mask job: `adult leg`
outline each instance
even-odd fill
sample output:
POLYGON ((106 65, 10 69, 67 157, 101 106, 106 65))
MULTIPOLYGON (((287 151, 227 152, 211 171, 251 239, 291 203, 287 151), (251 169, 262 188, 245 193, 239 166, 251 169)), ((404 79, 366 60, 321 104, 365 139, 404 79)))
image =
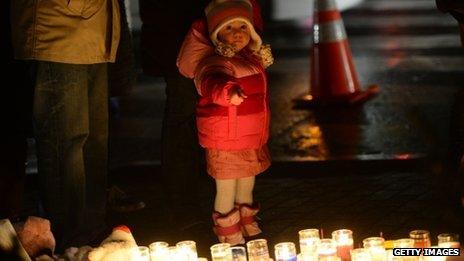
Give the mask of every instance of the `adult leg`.
POLYGON ((86 204, 88 219, 88 228, 93 230, 104 227, 106 210, 106 191, 108 163, 108 87, 107 72, 107 63, 89 65, 88 86, 88 104, 89 134, 83 149, 86 180, 86 204))
POLYGON ((162 173, 168 198, 167 205, 171 220, 181 227, 188 227, 196 222, 191 220, 198 218, 191 216, 195 214, 198 215, 198 192, 197 187, 200 174, 200 156, 201 151, 198 142, 195 119, 195 110, 197 99, 197 93, 192 80, 179 75, 175 77, 166 77, 166 93, 167 97, 162 129, 162 173))
POLYGON ((86 184, 83 149, 89 135, 88 106, 88 65, 76 65, 39 61, 37 67, 37 77, 34 98, 34 116, 35 120, 40 188, 44 209, 50 219, 53 231, 59 245, 66 246, 69 242, 85 225, 86 184))

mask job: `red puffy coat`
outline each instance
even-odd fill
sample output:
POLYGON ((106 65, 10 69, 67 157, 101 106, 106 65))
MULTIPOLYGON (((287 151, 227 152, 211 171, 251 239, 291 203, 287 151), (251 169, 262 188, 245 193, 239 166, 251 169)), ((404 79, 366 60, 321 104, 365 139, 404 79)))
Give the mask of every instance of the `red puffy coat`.
POLYGON ((199 31, 200 26, 193 25, 185 39, 180 51, 177 62, 180 71, 185 77, 194 78, 198 92, 201 96, 197 105, 197 125, 200 144, 206 148, 225 150, 258 149, 267 142, 269 134, 269 120, 270 116, 266 74, 259 60, 245 49, 231 58, 216 55, 209 40, 205 36, 204 32, 199 31), (238 85, 248 97, 238 106, 231 105, 228 100, 228 90, 238 85))

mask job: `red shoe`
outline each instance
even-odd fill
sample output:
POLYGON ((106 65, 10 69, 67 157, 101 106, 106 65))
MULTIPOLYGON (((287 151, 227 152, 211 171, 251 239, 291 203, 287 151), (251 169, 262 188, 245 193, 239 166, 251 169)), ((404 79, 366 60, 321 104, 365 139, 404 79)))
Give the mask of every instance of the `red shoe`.
POLYGON ((259 227, 255 217, 260 208, 258 204, 248 205, 250 204, 241 204, 239 205, 240 217, 240 224, 242 233, 244 237, 250 237, 255 236, 261 233, 262 233, 262 231, 259 227))
POLYGON ((215 225, 213 228, 214 233, 218 236, 218 240, 222 243, 228 243, 232 245, 244 244, 246 240, 244 240, 239 222, 240 222, 240 213, 238 209, 234 208, 232 211, 225 215, 223 215, 218 212, 213 212, 213 220, 215 225))

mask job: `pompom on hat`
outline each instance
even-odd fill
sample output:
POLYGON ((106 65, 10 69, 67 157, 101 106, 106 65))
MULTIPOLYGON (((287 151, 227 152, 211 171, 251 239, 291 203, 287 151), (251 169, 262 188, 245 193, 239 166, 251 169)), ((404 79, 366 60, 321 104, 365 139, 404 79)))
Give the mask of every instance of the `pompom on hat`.
POLYGON ((250 32, 250 39, 249 48, 254 51, 258 51, 261 47, 262 43, 261 37, 257 33, 253 25, 253 11, 251 3, 247 0, 212 0, 205 9, 209 34, 212 41, 215 46, 220 45, 220 41, 217 38, 218 32, 229 23, 236 21, 243 21, 248 25, 250 32))

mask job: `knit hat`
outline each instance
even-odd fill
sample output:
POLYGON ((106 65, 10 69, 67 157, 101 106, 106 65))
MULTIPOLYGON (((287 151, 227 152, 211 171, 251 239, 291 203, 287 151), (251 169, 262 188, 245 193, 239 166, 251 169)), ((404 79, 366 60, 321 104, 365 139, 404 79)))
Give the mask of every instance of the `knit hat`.
POLYGON ((250 39, 249 48, 254 51, 258 51, 260 49, 262 42, 261 37, 256 32, 253 25, 253 15, 252 6, 249 0, 212 0, 205 9, 209 34, 212 41, 215 46, 219 46, 220 42, 217 38, 217 35, 220 30, 228 24, 235 21, 240 21, 244 22, 248 25, 250 32, 250 39))

